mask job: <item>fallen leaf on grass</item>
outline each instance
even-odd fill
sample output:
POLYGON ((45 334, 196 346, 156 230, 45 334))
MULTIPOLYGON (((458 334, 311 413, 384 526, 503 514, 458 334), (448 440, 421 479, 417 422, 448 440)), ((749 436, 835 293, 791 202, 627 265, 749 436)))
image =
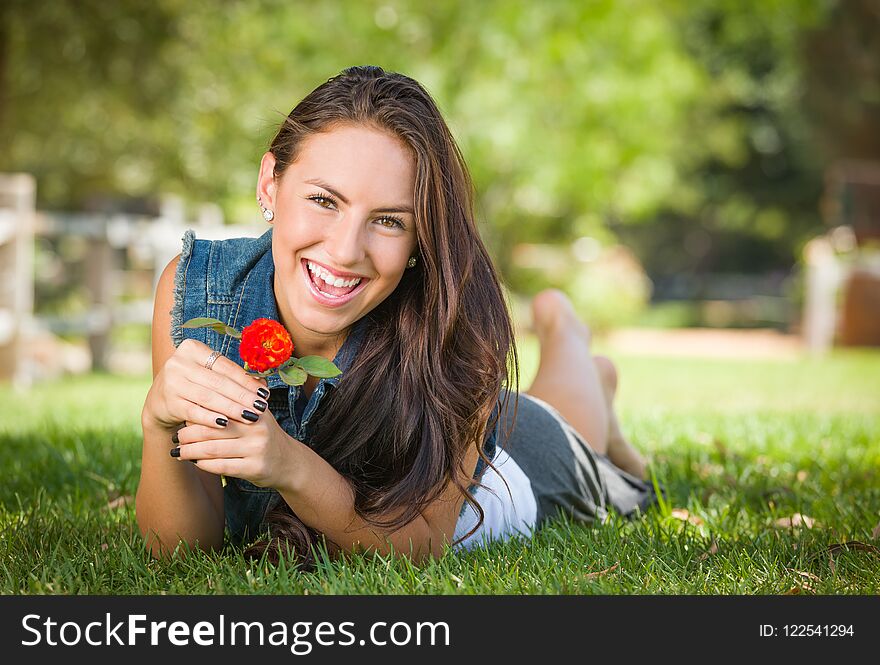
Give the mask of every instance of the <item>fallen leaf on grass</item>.
POLYGON ((612 572, 619 567, 619 561, 611 567, 601 571, 594 572, 588 573, 583 576, 586 579, 590 579, 602 576, 612 572))
POLYGON ((690 515, 688 509, 676 508, 671 511, 672 518, 673 517, 680 520, 685 521, 697 526, 701 525, 705 522, 701 518, 695 515, 690 515))
POLYGON ((812 586, 811 582, 821 582, 821 579, 816 575, 807 571, 802 571, 787 569, 788 571, 806 579, 798 585, 791 588, 782 595, 796 595, 803 592, 816 593, 816 589, 812 586))
POLYGON ((714 555, 718 552, 718 548, 717 544, 714 539, 708 551, 705 552, 698 557, 698 561, 703 561, 709 557, 710 555, 714 555))
POLYGON ((878 555, 880 555, 880 548, 873 545, 863 543, 859 541, 846 541, 848 542, 833 544, 827 548, 828 553, 831 554, 843 550, 851 550, 849 549, 865 551, 878 555))
POLYGON ((719 476, 723 473, 723 468, 720 464, 706 463, 701 463, 693 462, 691 465, 692 472, 700 478, 704 480, 710 477, 719 476))
POLYGON ((811 517, 797 513, 796 513, 791 516, 778 519, 774 522, 774 526, 778 528, 799 528, 803 526, 811 530, 815 524, 815 520, 811 517))
POLYGON ((124 508, 134 504, 134 498, 129 495, 122 495, 111 501, 102 509, 105 510, 112 510, 120 508, 124 508))
POLYGON ((836 574, 836 567, 834 558, 834 554, 843 551, 849 551, 853 550, 860 551, 864 551, 874 555, 880 556, 880 548, 875 546, 857 541, 848 541, 846 542, 833 544, 818 552, 814 553, 811 558, 815 561, 828 556, 828 563, 831 570, 832 574, 836 574))

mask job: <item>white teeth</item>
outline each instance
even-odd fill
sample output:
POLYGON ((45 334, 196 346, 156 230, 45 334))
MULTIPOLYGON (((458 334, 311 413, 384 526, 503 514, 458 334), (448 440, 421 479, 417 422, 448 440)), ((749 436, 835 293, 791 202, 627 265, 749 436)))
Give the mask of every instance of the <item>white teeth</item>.
POLYGON ((324 268, 311 262, 307 262, 307 267, 311 272, 325 281, 329 285, 337 287, 349 287, 356 286, 361 280, 361 278, 354 278, 349 280, 345 280, 340 277, 335 277, 324 268))

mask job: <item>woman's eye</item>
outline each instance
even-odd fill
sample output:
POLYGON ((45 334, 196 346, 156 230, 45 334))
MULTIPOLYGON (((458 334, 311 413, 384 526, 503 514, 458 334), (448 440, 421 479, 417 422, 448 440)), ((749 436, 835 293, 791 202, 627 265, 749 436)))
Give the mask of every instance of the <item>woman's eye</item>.
POLYGON ((334 206, 334 201, 328 197, 323 196, 319 195, 312 195, 314 196, 307 197, 322 207, 330 209, 334 206))
POLYGON ((405 228, 402 222, 396 218, 392 217, 383 217, 378 220, 380 224, 386 228, 405 228))

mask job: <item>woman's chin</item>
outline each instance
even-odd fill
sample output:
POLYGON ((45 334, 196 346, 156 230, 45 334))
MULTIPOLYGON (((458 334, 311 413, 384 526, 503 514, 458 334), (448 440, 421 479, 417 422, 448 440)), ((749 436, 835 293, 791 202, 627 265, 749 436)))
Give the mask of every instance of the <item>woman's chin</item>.
POLYGON ((316 303, 306 300, 304 305, 295 306, 294 310, 297 321, 302 327, 315 333, 324 334, 330 334, 337 333, 348 328, 353 323, 350 312, 335 311, 323 308, 316 303))

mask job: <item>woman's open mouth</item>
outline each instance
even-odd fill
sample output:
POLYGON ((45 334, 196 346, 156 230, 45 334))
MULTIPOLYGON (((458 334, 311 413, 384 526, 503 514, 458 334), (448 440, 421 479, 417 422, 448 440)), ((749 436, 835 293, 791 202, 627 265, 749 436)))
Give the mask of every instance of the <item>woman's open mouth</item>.
POLYGON ((370 280, 366 278, 356 278, 348 280, 333 279, 331 275, 323 268, 303 258, 301 262, 305 279, 310 291, 315 299, 321 304, 328 307, 338 307, 352 300, 366 285, 370 280), (336 283, 330 283, 331 279, 336 283))

